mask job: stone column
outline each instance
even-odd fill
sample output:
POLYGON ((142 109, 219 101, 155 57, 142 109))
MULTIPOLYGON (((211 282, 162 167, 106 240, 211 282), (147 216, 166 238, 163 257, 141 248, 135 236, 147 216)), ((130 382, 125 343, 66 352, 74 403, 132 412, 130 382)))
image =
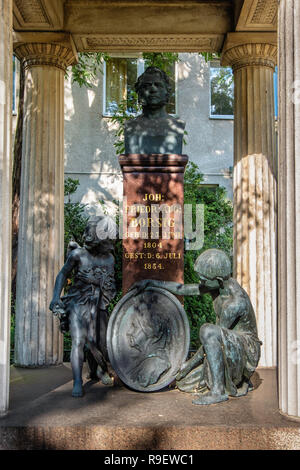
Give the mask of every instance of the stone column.
POLYGON ((300 17, 300 5, 298 0, 281 0, 279 8, 279 27, 278 31, 279 45, 279 98, 280 102, 279 115, 279 192, 278 241, 279 261, 278 265, 279 285, 279 407, 282 412, 293 417, 300 417, 300 159, 300 17))
POLYGON ((56 275, 63 264, 64 211, 64 77, 66 67, 74 60, 73 49, 58 44, 44 43, 24 43, 15 48, 15 53, 23 62, 25 69, 25 84, 21 194, 20 219, 19 227, 16 315, 15 364, 21 366, 38 366, 59 364, 63 358, 63 339, 58 329, 57 320, 49 310, 56 275))
POLYGON ((222 64, 232 66, 234 72, 235 94, 234 149, 234 174, 233 179, 234 203, 234 275, 249 295, 256 313, 259 336, 263 342, 260 366, 276 366, 277 321, 276 262, 276 206, 277 190, 274 103, 273 75, 277 57, 277 48, 276 35, 268 33, 256 35, 249 33, 229 33, 223 51, 222 64))
POLYGON ((11 175, 12 168, 11 165, 11 128, 12 106, 12 0, 4 1, 0 2, 0 76, 0 215, 1 224, 0 245, 0 415, 5 413, 8 409, 9 391, 10 347, 10 296, 11 274, 11 175))

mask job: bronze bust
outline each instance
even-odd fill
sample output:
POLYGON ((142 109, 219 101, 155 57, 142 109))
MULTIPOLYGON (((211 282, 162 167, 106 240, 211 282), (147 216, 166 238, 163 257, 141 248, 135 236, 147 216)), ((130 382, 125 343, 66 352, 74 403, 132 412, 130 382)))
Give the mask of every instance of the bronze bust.
POLYGON ((185 122, 167 113, 166 106, 170 98, 171 88, 169 78, 165 72, 156 67, 148 67, 144 73, 139 77, 135 87, 138 97, 143 109, 142 114, 136 118, 128 120, 125 125, 125 154, 182 154, 182 146, 185 126, 185 122))

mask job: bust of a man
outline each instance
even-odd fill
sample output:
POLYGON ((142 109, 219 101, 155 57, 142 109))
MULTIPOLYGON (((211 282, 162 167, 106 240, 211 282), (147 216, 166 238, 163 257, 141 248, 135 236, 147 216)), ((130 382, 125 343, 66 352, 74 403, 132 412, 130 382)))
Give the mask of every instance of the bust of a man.
POLYGON ((185 122, 168 114, 166 110, 166 106, 169 100, 171 89, 170 81, 166 73, 156 67, 148 67, 144 73, 139 77, 135 87, 140 104, 141 103, 143 111, 141 115, 134 119, 129 120, 125 125, 125 153, 136 154, 182 154, 182 146, 185 126, 185 122))

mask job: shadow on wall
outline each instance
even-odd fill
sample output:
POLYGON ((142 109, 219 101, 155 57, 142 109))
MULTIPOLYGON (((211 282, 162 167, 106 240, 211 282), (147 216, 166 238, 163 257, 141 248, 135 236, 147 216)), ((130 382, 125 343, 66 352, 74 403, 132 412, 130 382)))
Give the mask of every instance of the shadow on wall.
POLYGON ((264 231, 268 226, 272 233, 275 228, 275 223, 277 210, 276 197, 276 182, 277 178, 275 169, 269 162, 267 157, 261 154, 255 155, 245 155, 236 165, 236 174, 235 205, 234 205, 236 225, 240 227, 243 223, 243 230, 238 235, 238 241, 240 244, 246 241, 250 232, 254 230, 257 231, 264 231), (243 237, 243 232, 248 235, 243 237))
MULTIPOLYGON (((71 177, 80 178, 81 186, 73 199, 84 203, 97 204, 99 199, 109 201, 116 199, 122 195, 122 179, 117 156, 114 147, 116 127, 108 118, 102 116, 103 102, 103 77, 100 73, 98 78, 90 89, 80 88, 78 84, 71 84, 71 78, 66 82, 65 91, 66 101, 65 108, 65 151, 66 157, 65 166, 71 177)), ((212 174, 222 174, 226 168, 233 166, 233 120, 219 120, 209 119, 209 65, 200 54, 187 54, 180 54, 181 61, 177 68, 177 109, 179 117, 186 121, 187 143, 182 152, 189 155, 189 159, 199 165, 203 173, 212 174)))
POLYGON ((102 83, 100 79, 89 89, 84 87, 80 88, 76 83, 72 84, 70 79, 66 81, 65 90, 66 99, 65 104, 65 169, 69 176, 79 179, 81 184, 74 197, 74 202, 79 200, 83 203, 97 204, 99 200, 111 201, 120 194, 120 185, 119 181, 120 168, 113 144, 114 140, 114 128, 107 132, 107 122, 102 117, 102 83))

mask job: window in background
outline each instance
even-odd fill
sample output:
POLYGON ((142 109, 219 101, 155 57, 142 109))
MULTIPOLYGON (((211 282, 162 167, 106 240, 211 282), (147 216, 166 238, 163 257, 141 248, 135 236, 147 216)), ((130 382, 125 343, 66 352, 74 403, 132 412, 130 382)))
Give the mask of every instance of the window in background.
MULTIPOLYGON (((134 91, 134 86, 137 79, 144 71, 146 69, 147 65, 143 59, 137 58, 112 58, 105 63, 104 69, 103 112, 104 116, 110 116, 116 112, 120 103, 125 100, 128 104, 127 111, 129 114, 135 111, 129 106, 129 98, 132 91, 134 91)), ((176 96, 175 63, 169 73, 169 76, 172 87, 172 91, 170 100, 167 106, 167 112, 170 114, 176 114, 176 96)))
MULTIPOLYGON (((210 67, 210 117, 220 119, 233 119, 234 97, 234 85, 232 69, 228 67, 221 67, 217 62, 211 62, 210 67)), ((274 97, 275 119, 278 119, 278 68, 276 65, 274 73, 274 97)))
POLYGON ((231 67, 223 67, 217 62, 210 62, 210 118, 223 119, 234 119, 234 86, 233 73, 231 67))

